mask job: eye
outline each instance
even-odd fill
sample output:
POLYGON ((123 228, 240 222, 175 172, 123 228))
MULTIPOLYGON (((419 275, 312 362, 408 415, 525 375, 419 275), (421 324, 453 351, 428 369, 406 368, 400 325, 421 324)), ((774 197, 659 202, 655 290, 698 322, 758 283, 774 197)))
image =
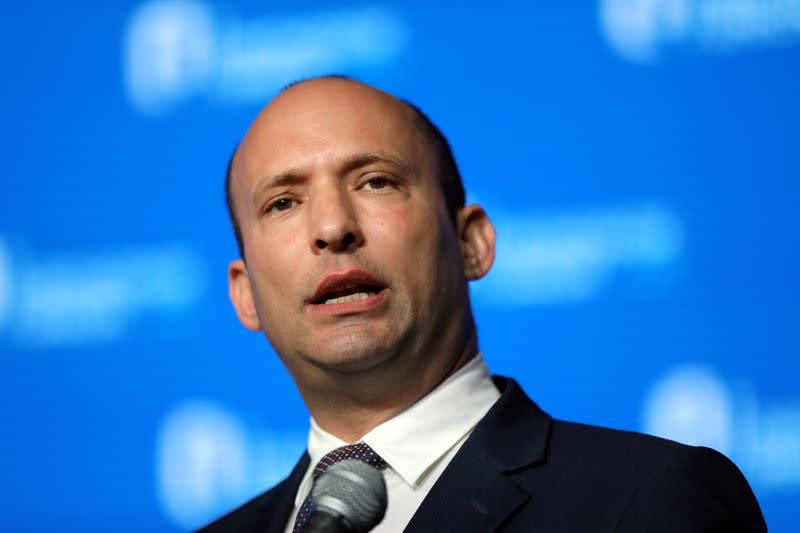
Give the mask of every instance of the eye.
POLYGON ((292 207, 293 207, 296 202, 294 200, 287 198, 280 198, 267 205, 265 211, 266 213, 277 212, 281 212, 286 211, 292 207))
POLYGON ((392 182, 388 179, 384 177, 371 177, 362 187, 362 189, 367 191, 383 189, 392 185, 392 182))

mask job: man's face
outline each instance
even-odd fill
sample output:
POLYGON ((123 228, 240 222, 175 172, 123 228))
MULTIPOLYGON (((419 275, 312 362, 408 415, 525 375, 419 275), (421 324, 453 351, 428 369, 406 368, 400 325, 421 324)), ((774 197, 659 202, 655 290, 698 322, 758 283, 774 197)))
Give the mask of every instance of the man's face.
POLYGON ((235 261, 230 267, 231 294, 242 322, 252 329, 262 329, 295 377, 313 367, 354 373, 403 357, 423 366, 438 338, 455 335, 454 331, 464 326, 469 307, 459 240, 446 209, 437 174, 437 164, 432 150, 416 125, 412 111, 382 92, 345 80, 314 80, 291 88, 261 112, 243 140, 233 166, 233 194, 244 242, 246 265, 235 261))

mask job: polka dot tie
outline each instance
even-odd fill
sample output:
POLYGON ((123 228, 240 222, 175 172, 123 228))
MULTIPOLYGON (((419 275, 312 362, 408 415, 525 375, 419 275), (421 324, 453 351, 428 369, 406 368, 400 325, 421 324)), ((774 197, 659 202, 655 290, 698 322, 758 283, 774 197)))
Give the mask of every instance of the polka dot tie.
MULTIPOLYGON (((316 465, 313 472, 313 479, 314 481, 331 466, 345 459, 356 459, 371 465, 376 468, 383 469, 387 466, 386 462, 366 444, 362 442, 341 447, 326 454, 316 465)), ((293 529, 293 533, 301 533, 309 522, 314 509, 314 504, 311 498, 311 493, 309 492, 299 510, 295 522, 293 529)))

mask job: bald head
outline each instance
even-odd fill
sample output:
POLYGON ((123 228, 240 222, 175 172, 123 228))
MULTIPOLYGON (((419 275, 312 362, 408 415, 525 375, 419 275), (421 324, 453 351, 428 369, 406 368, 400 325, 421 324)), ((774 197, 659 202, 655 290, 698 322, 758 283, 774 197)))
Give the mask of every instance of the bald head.
POLYGON ((353 124, 352 115, 354 111, 360 113, 359 119, 345 135, 359 135, 359 124, 392 121, 410 142, 418 142, 422 148, 419 152, 420 159, 432 159, 446 207, 453 221, 457 212, 465 204, 465 194, 459 171, 447 139, 433 122, 417 107, 371 86, 340 76, 324 76, 292 83, 281 91, 257 116, 229 161, 226 176, 226 201, 240 256, 244 259, 244 242, 234 193, 239 177, 258 161, 266 146, 279 150, 284 140, 269 133, 271 126, 291 123, 302 132, 305 125, 309 128, 319 119, 346 124, 353 124))

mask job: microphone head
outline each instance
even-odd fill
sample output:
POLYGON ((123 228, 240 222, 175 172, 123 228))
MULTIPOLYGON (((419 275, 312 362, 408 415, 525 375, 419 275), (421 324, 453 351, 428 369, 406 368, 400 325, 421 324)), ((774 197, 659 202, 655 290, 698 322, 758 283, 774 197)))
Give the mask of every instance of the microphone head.
POLYGON ((383 520, 387 505, 387 491, 382 472, 376 468, 362 461, 355 459, 345 459, 331 466, 315 482, 311 496, 317 510, 343 518, 354 532, 368 532, 383 520))

